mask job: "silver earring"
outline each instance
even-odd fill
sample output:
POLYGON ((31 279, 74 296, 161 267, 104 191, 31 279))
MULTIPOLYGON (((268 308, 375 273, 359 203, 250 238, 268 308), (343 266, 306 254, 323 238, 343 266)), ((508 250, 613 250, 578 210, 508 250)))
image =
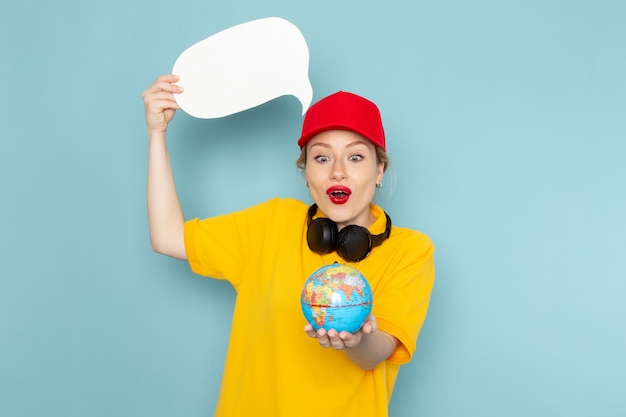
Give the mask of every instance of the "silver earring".
POLYGON ((382 186, 382 182, 378 182, 380 183, 376 183, 376 188, 380 189, 382 186))

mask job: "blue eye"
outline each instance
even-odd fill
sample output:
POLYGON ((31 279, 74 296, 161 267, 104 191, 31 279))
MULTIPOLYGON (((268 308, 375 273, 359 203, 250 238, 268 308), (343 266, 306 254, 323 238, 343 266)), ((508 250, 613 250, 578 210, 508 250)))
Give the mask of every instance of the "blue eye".
POLYGON ((349 160, 353 162, 358 162, 362 160, 363 158, 363 156, 361 155, 353 155, 349 157, 349 160))
POLYGON ((319 162, 322 163, 326 162, 330 159, 326 156, 320 155, 321 156, 316 156, 314 159, 319 162))

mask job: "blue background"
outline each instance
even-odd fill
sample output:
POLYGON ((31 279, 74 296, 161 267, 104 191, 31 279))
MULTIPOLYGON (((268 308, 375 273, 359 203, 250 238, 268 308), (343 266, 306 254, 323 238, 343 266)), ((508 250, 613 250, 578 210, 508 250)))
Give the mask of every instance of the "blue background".
MULTIPOLYGON (((0 199, 0 412, 5 416, 210 416, 216 400, 229 329, 234 293, 227 284, 193 276, 186 264, 154 254, 149 247, 145 203, 147 145, 141 93, 159 74, 170 72, 176 57, 191 44, 232 25, 267 16, 282 16, 300 28, 311 50, 310 76, 316 99, 343 88, 375 99, 383 112, 393 167, 378 198, 397 224, 425 231, 436 243, 437 278, 430 311, 412 363, 403 367, 391 405, 392 416, 626 416, 626 324, 624 240, 626 233, 626 3, 619 1, 459 1, 282 1, 29 1, 4 0, 0 17, 0 199)), ((169 143, 185 216, 203 217, 251 205, 276 195, 309 199, 301 176, 294 166, 301 115, 298 100, 288 96, 231 117, 210 121, 195 119, 179 111, 171 126, 169 143)), ((313 397, 310 406, 325 407, 313 397)))

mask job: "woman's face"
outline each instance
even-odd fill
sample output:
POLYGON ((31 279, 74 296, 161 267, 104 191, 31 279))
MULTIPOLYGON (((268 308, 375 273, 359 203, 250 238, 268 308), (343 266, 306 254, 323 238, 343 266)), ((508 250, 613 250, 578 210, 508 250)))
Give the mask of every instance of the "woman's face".
POLYGON ((307 158, 304 172, 309 188, 310 195, 321 211, 336 223, 340 231, 344 226, 352 224, 367 227, 373 223, 374 219, 370 212, 369 207, 374 195, 376 184, 382 181, 384 164, 377 162, 375 145, 370 141, 357 133, 341 130, 329 130, 315 135, 307 144, 307 158))

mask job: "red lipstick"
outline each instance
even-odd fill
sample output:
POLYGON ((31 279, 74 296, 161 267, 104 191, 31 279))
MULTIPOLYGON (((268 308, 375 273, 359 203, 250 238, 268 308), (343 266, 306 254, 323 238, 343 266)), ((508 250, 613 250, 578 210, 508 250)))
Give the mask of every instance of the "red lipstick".
POLYGON ((343 204, 347 202, 351 194, 351 190, 344 186, 333 186, 325 190, 330 199, 332 203, 337 204, 343 204))

